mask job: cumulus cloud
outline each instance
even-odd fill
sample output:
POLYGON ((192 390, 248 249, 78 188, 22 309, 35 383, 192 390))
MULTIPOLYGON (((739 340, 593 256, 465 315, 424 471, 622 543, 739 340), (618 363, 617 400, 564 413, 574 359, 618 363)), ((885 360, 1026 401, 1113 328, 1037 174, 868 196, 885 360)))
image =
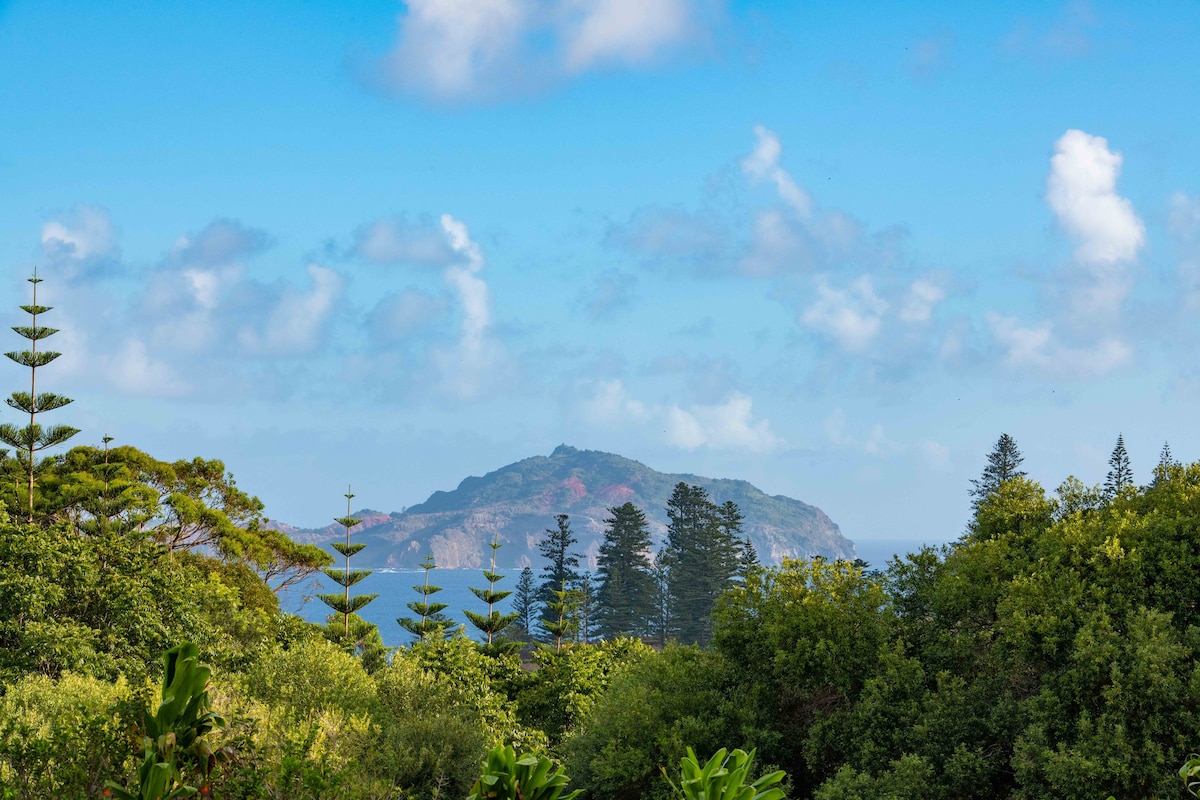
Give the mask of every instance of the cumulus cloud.
POLYGON ((303 354, 315 350, 323 341, 322 334, 335 304, 343 289, 343 281, 335 271, 311 263, 306 269, 312 286, 306 289, 299 289, 293 286, 285 286, 274 304, 262 319, 241 327, 237 339, 250 353, 258 355, 286 356, 303 354))
POLYGON ((755 125, 754 132, 757 140, 754 150, 741 161, 742 170, 753 179, 768 180, 774 184, 782 200, 799 218, 806 219, 811 216, 813 209, 813 201, 809 194, 796 183, 789 173, 780 166, 782 146, 776 134, 761 125, 755 125))
POLYGON ((355 234, 353 252, 357 257, 374 264, 410 264, 443 267, 455 259, 455 253, 448 243, 443 230, 430 219, 422 218, 414 222, 400 217, 373 222, 358 229, 355 234))
POLYGON ((444 213, 440 219, 448 244, 457 257, 457 261, 446 268, 444 278, 457 297, 463 315, 459 339, 455 347, 437 349, 434 355, 442 375, 444 388, 461 399, 474 399, 503 371, 505 356, 499 343, 490 335, 491 317, 490 289, 480 275, 484 266, 484 258, 480 246, 470 238, 469 229, 464 223, 444 213))
POLYGON ((385 345, 404 340, 444 316, 449 307, 446 300, 415 288, 409 287, 398 293, 390 293, 382 297, 368 316, 368 329, 373 339, 385 345))
POLYGON ((117 263, 119 255, 117 230, 108 211, 99 207, 87 205, 77 205, 65 213, 48 220, 43 224, 41 234, 41 262, 51 269, 56 270, 70 279, 103 273, 112 269, 117 263))
POLYGON ((875 293, 870 276, 863 274, 844 289, 837 289, 831 286, 823 276, 816 280, 817 299, 801 313, 801 322, 808 327, 833 339, 843 348, 852 352, 863 351, 879 332, 888 303, 875 293))
POLYGON ((570 0, 562 5, 567 9, 566 21, 561 30, 563 41, 563 61, 567 70, 574 72, 609 63, 636 65, 653 61, 666 50, 689 37, 694 25, 692 4, 685 0, 570 0))
POLYGON ((1083 264, 1111 264, 1134 260, 1144 242, 1145 230, 1130 201, 1116 193, 1116 186, 1123 160, 1122 155, 1109 149, 1106 139, 1073 129, 1067 131, 1056 143, 1046 187, 1046 200, 1062 227, 1075 242, 1075 258, 1083 264))
POLYGON ((994 340, 1002 350, 1006 364, 1012 368, 1033 370, 1047 376, 1085 378, 1101 376, 1129 363, 1132 357, 1132 348, 1118 337, 1109 335, 1094 342, 1068 346, 1056 338, 1053 323, 1041 322, 1032 325, 1024 324, 1014 318, 991 312, 987 315, 987 323, 994 340))
POLYGON ((505 94, 526 89, 537 81, 561 79, 604 66, 636 66, 654 62, 700 35, 704 28, 698 0, 405 0, 406 12, 399 17, 399 34, 396 45, 379 64, 383 80, 389 87, 422 93, 444 101, 505 94))
POLYGON ((609 429, 628 429, 641 430, 647 435, 659 434, 667 444, 686 450, 705 448, 716 450, 740 450, 754 452, 766 452, 775 449, 782 443, 772 430, 768 420, 757 417, 753 412, 753 401, 748 395, 735 391, 718 403, 681 405, 677 403, 660 405, 649 404, 634 398, 620 379, 588 379, 579 382, 573 390, 572 409, 578 420, 588 425, 609 429))
POLYGON ((582 382, 580 389, 583 396, 578 408, 581 416, 586 423, 599 427, 616 428, 646 422, 653 413, 645 404, 631 397, 620 378, 610 380, 589 380, 582 382))
POLYGON ((627 222, 610 225, 605 236, 605 243, 635 254, 645 259, 646 265, 655 267, 679 264, 701 273, 715 273, 725 268, 730 236, 723 221, 714 214, 704 212, 695 213, 679 207, 648 207, 636 211, 627 222))
POLYGON ((703 446, 716 450, 747 450, 753 452, 765 452, 775 449, 780 443, 766 419, 754 419, 751 397, 736 391, 723 403, 711 405, 671 406, 665 412, 666 436, 668 443, 687 450, 693 450, 703 446))
POLYGON ((172 248, 169 259, 174 265, 188 269, 216 268, 240 262, 260 253, 270 245, 271 239, 265 231, 246 226, 235 220, 222 218, 212 221, 198 232, 181 236, 172 248))
POLYGON ((912 283, 906 293, 898 314, 902 321, 909 323, 926 323, 931 317, 934 309, 945 297, 945 289, 930 280, 918 279, 912 283))
POLYGON ((1130 362, 1133 350, 1119 333, 1121 311, 1133 285, 1132 269, 1145 242, 1145 227, 1130 201, 1116 191, 1124 157, 1110 148, 1106 139, 1072 128, 1057 140, 1046 183, 1045 200, 1060 226, 1074 244, 1071 263, 1061 284, 1062 299, 1047 318, 1028 324, 998 313, 988 314, 987 325, 1008 366, 1042 373, 1086 378, 1102 375, 1130 362))

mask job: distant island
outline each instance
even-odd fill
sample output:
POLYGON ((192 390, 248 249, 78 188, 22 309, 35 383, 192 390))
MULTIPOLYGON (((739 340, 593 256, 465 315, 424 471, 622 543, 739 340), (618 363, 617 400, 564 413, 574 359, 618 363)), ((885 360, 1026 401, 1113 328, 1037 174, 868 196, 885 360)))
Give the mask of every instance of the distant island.
MULTIPOLYGON (((821 509, 789 497, 768 495, 746 481, 658 472, 636 461, 618 455, 560 445, 548 456, 532 456, 479 477, 466 477, 454 491, 435 491, 425 502, 400 512, 386 513, 364 509, 354 515, 363 519, 357 540, 368 545, 357 558, 356 567, 416 568, 425 555, 431 552, 440 568, 482 568, 488 543, 498 536, 503 545, 499 552, 499 564, 506 568, 539 564, 537 546, 545 529, 555 525, 555 514, 568 513, 586 566, 594 566, 609 508, 630 502, 645 511, 658 546, 667 529, 666 503, 676 483, 683 482, 705 488, 714 502, 735 501, 745 517, 745 529, 763 562, 776 565, 786 557, 822 556, 829 559, 854 559, 854 545, 821 509)), ((336 525, 313 529, 298 528, 273 520, 269 524, 301 542, 328 545, 341 529, 336 525)))

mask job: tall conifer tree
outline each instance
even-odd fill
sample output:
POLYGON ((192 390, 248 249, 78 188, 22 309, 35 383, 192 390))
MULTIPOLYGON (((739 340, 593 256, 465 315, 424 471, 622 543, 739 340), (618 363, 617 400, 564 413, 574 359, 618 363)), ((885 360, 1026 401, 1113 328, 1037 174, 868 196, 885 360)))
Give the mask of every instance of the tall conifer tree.
POLYGON ((547 611, 550 618, 543 620, 542 625, 555 645, 556 651, 561 651, 563 640, 573 639, 578 628, 578 618, 577 611, 579 602, 577 592, 569 589, 564 581, 560 589, 552 591, 552 598, 547 604, 547 611))
POLYGON ((471 592, 488 606, 488 613, 484 615, 468 610, 464 610, 465 615, 473 626, 484 634, 486 647, 491 650, 496 643, 495 637, 516 620, 518 613, 503 614, 494 606, 511 595, 512 591, 496 591, 496 584, 506 576, 496 572, 496 558, 500 543, 497 539, 488 545, 492 551, 490 568, 482 573, 488 583, 488 589, 470 587, 471 592))
POLYGON ((407 606, 418 618, 403 617, 397 620, 398 624, 419 639, 432 634, 443 636, 449 620, 442 612, 449 604, 430 601, 433 595, 441 591, 442 587, 430 584, 430 572, 437 567, 431 552, 421 561, 421 566, 424 570, 424 583, 412 586, 413 590, 421 595, 421 600, 409 602, 407 606))
POLYGON ((721 510, 711 502, 704 488, 679 482, 669 500, 667 510, 670 521, 666 544, 668 587, 673 622, 671 631, 683 643, 706 643, 711 637, 711 615, 720 594, 732 586, 738 573, 738 541, 732 533, 731 524, 740 527, 740 513, 735 505, 721 510))
POLYGON ((0 441, 14 448, 18 459, 26 474, 27 507, 29 524, 34 521, 35 503, 34 499, 36 454, 46 449, 62 444, 79 432, 76 428, 60 425, 43 428, 37 421, 37 414, 61 408, 73 401, 68 397, 48 392, 37 393, 37 370, 61 356, 58 352, 38 350, 38 342, 56 333, 58 329, 38 325, 38 316, 50 311, 51 307, 37 305, 37 286, 41 281, 35 269, 28 281, 34 286, 32 304, 19 307, 32 317, 30 326, 14 326, 13 330, 31 343, 28 350, 9 352, 6 357, 30 370, 30 390, 13 392, 6 402, 11 408, 29 416, 28 425, 23 427, 7 424, 0 425, 0 441))
POLYGON ((1118 439, 1108 463, 1110 467, 1104 486, 1105 497, 1113 498, 1125 487, 1133 484, 1133 475, 1129 457, 1123 442, 1123 434, 1119 434, 1118 439))
POLYGON ((366 546, 362 543, 351 543, 351 529, 363 520, 351 516, 351 500, 355 496, 348 487, 346 516, 334 520, 345 528, 345 542, 333 542, 332 546, 345 557, 345 569, 327 568, 322 571, 332 580, 343 587, 343 593, 320 593, 317 598, 343 617, 343 635, 348 638, 351 633, 351 619, 364 607, 377 597, 377 593, 351 596, 350 588, 371 574, 372 570, 350 570, 350 559, 366 546))
POLYGON ((538 593, 538 599, 546 606, 542 615, 543 626, 554 619, 554 611, 547 605, 555 599, 555 592, 564 586, 573 586, 579 577, 578 567, 580 563, 578 554, 571 552, 577 541, 571 529, 569 514, 560 514, 555 517, 557 527, 545 530, 546 536, 539 544, 539 551, 548 563, 542 568, 542 581, 538 593))
POLYGON ((507 635, 516 640, 526 642, 533 640, 533 635, 537 622, 537 590, 532 569, 528 566, 523 568, 519 576, 514 594, 514 611, 517 616, 508 629, 507 635))
POLYGON ((1026 476, 1026 472, 1019 468, 1024 459, 1014 439, 1006 433, 1002 433, 988 456, 988 463, 979 479, 971 479, 972 487, 968 493, 973 498, 972 507, 976 512, 986 499, 1007 480, 1026 476))
POLYGON ((649 633, 654 612, 654 598, 655 582, 648 554, 651 547, 651 533, 644 513, 630 502, 608 510, 611 516, 605 522, 604 540, 599 550, 597 604, 595 615, 595 629, 600 636, 609 638, 621 635, 643 636, 649 633))

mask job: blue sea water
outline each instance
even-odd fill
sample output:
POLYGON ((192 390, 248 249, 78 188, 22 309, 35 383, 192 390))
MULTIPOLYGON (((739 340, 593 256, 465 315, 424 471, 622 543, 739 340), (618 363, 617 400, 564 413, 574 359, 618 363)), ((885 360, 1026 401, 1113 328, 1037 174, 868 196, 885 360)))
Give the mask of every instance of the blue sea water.
MULTIPOLYGON (((377 593, 376 599, 359 612, 364 619, 378 626, 384 643, 390 647, 411 643, 413 637, 397 623, 399 617, 417 617, 406 605, 410 602, 418 602, 422 599, 412 586, 424 583, 425 575, 423 570, 376 569, 373 573, 352 588, 352 595, 377 593)), ((455 624, 466 624, 463 608, 486 614, 486 606, 470 591, 470 587, 487 588, 487 583, 479 570, 453 569, 434 569, 430 575, 430 583, 443 588, 429 600, 449 604, 442 613, 455 624)), ((322 575, 311 583, 284 593, 281 597, 281 606, 285 611, 296 613, 311 622, 324 622, 331 610, 314 595, 320 592, 342 592, 341 587, 322 575)), ((498 591, 513 591, 520 571, 512 570, 495 586, 498 591)), ((506 614, 512 610, 512 596, 497 604, 497 610, 506 614)), ((468 635, 475 631, 468 624, 468 635)))
MULTIPOLYGON (((352 588, 353 595, 377 593, 376 599, 359 612, 363 618, 378 626, 384 643, 390 647, 409 644, 413 637, 396 622, 399 617, 415 617, 406 604, 422 599, 412 586, 424 583, 424 570, 376 569, 373 573, 352 588)), ((454 624, 466 624, 463 608, 484 613, 487 607, 470 591, 470 587, 486 588, 487 583, 479 570, 453 569, 436 569, 431 572, 430 583, 443 588, 430 599, 449 604, 443 612, 454 624)), ((280 599, 283 610, 298 614, 310 622, 324 622, 331 610, 314 596, 319 592, 340 592, 342 588, 322 575, 307 584, 283 593, 280 599)), ((856 543, 856 553, 874 569, 885 569, 887 560, 897 553, 903 554, 920 549, 922 542, 918 540, 861 540, 856 543)), ((519 575, 519 570, 510 570, 496 588, 501 591, 514 589, 519 575)), ((511 612, 513 599, 510 595, 496 607, 502 613, 511 612)), ((468 625, 468 636, 477 633, 468 625)))

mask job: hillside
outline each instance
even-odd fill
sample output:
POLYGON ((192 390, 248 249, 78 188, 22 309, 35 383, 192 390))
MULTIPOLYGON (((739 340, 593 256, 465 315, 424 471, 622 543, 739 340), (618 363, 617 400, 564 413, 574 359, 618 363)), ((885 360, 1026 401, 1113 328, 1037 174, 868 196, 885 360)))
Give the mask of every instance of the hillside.
MULTIPOLYGON (((667 530, 666 503, 676 482, 703 486, 715 502, 735 501, 745 515, 745 528, 764 563, 778 563, 782 558, 820 555, 830 558, 854 558, 854 546, 827 515, 818 508, 785 496, 769 496, 745 481, 659 473, 638 462, 617 455, 561 445, 548 456, 533 456, 479 477, 468 477, 453 491, 436 491, 424 503, 389 514, 364 509, 355 515, 364 519, 355 539, 368 545, 356 559, 356 567, 415 568, 425 554, 432 551, 439 568, 480 568, 484 563, 486 544, 497 535, 505 546, 499 551, 500 564, 506 568, 539 564, 538 543, 559 512, 569 514, 586 564, 594 565, 609 508, 631 502, 646 512, 658 545, 667 530)), ((299 541, 326 544, 342 532, 337 525, 311 530, 273 523, 299 541)))

